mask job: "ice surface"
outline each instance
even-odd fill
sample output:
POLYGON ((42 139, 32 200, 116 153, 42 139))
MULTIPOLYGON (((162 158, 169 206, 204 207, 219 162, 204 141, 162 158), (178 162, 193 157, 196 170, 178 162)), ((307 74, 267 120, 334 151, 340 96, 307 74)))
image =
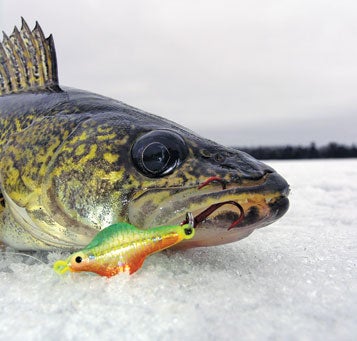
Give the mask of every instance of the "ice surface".
MULTIPOLYGON (((291 208, 287 215, 271 226, 256 231, 248 238, 236 243, 217 247, 194 249, 183 252, 166 252, 149 257, 141 270, 132 276, 120 275, 108 279, 93 275, 77 274, 57 275, 50 266, 20 255, 2 253, 0 265, 0 340, 69 340, 73 339, 132 340, 357 340, 357 160, 303 161, 270 162, 291 184, 291 208)), ((67 255, 58 253, 42 254, 33 254, 48 264, 67 255)))

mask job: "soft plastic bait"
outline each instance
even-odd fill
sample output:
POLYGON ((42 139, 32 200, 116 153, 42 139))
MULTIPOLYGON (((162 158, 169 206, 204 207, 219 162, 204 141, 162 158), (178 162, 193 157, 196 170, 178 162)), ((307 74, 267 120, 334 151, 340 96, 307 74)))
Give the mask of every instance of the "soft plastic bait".
POLYGON ((93 272, 103 276, 111 277, 121 272, 127 271, 131 274, 137 271, 142 265, 146 257, 149 255, 175 245, 184 239, 191 239, 195 232, 193 227, 192 218, 188 224, 173 226, 164 226, 156 227, 146 230, 139 229, 134 226, 127 223, 117 223, 106 228, 97 234, 91 242, 82 250, 71 255, 65 260, 60 260, 54 263, 54 269, 57 273, 62 274, 69 270, 73 272, 85 271, 89 272, 93 272))

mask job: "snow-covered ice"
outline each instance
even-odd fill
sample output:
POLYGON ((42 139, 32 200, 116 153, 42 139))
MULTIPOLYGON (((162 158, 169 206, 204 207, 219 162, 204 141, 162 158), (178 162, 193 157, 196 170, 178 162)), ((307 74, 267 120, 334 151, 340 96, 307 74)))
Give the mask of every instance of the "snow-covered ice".
POLYGON ((149 257, 141 270, 132 276, 120 275, 108 279, 93 275, 75 274, 57 275, 49 265, 66 254, 34 254, 49 264, 42 264, 27 257, 6 253, 0 254, 0 340, 69 340, 73 339, 160 340, 357 340, 357 160, 332 160, 328 161, 278 161, 269 163, 287 179, 291 186, 291 207, 286 216, 271 226, 258 230, 242 241, 227 245, 176 252, 170 251, 149 257))

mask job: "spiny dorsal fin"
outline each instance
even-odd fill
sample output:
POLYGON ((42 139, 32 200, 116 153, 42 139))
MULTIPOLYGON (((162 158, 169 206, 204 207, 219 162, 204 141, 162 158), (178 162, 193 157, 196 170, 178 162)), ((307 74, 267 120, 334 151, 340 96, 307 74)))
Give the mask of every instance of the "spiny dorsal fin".
POLYGON ((41 28, 37 22, 32 32, 22 17, 22 26, 20 31, 15 27, 13 33, 8 37, 3 31, 3 41, 0 45, 0 95, 10 94, 22 92, 51 91, 59 91, 57 69, 56 54, 52 34, 46 39, 41 28))

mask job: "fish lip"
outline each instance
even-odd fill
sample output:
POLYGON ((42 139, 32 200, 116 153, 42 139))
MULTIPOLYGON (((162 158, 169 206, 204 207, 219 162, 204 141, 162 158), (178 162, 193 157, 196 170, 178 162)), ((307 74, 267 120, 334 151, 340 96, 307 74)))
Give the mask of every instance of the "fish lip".
POLYGON ((270 207, 272 214, 271 218, 272 222, 280 218, 288 211, 290 204, 288 197, 283 195, 275 201, 270 205, 270 207))
POLYGON ((265 184, 261 187, 265 187, 263 191, 271 191, 280 192, 282 196, 287 198, 290 192, 290 187, 286 180, 279 174, 275 172, 271 173, 270 173, 265 184))

